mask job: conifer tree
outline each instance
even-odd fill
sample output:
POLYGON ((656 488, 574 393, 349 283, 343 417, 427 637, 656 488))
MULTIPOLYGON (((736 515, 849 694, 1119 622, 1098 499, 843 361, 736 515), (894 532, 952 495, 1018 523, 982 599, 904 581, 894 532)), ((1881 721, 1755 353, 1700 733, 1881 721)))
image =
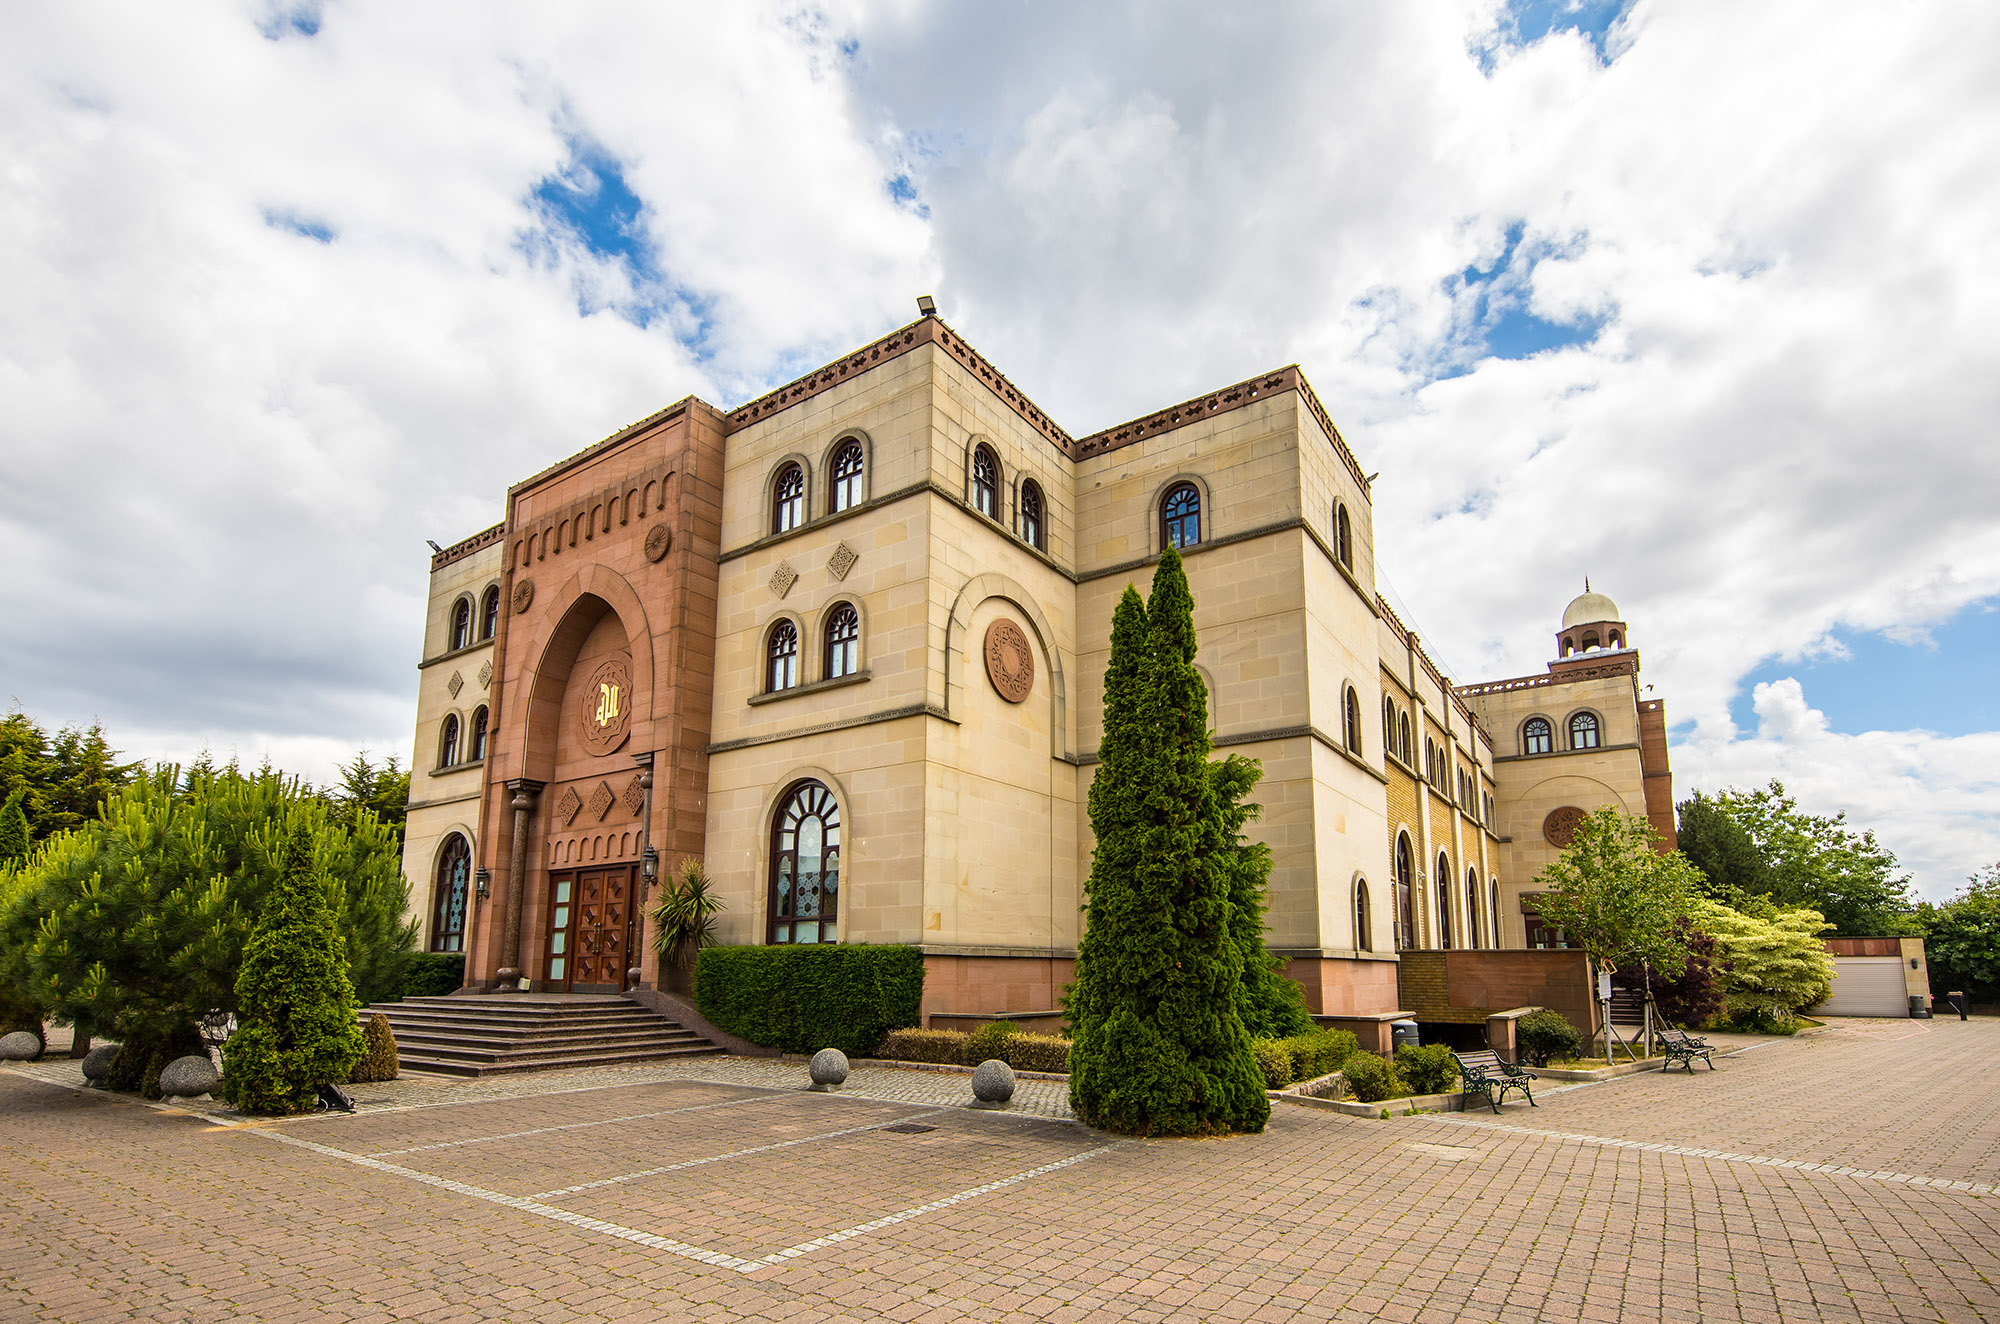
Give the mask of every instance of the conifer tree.
POLYGON ((1098 842, 1093 861, 1086 933, 1079 947, 1077 991, 1072 1003, 1071 1102, 1079 1118, 1092 1125, 1137 1134, 1208 1134, 1263 1128, 1269 1108, 1239 1010, 1244 961, 1232 927, 1231 880, 1234 845, 1208 767, 1207 690, 1193 664, 1196 650, 1191 597, 1178 552, 1168 548, 1157 568, 1140 643, 1130 589, 1114 617, 1113 654, 1107 669, 1104 742, 1089 805, 1098 842))
POLYGON ((356 1016, 359 1005, 350 976, 345 941, 337 924, 332 888, 313 856, 313 833, 305 822, 295 822, 285 834, 279 883, 250 933, 236 987, 241 1022, 225 1046, 224 1094, 246 1113, 290 1114, 312 1110, 320 1086, 345 1080, 366 1047, 356 1016))
POLYGON ((27 856, 29 845, 29 826, 24 807, 26 792, 25 787, 18 787, 6 796, 4 804, 0 804, 0 866, 19 863, 27 856))
POLYGON ((1231 905, 1231 933, 1244 962, 1239 1010, 1247 1032, 1254 1038, 1274 1038, 1309 1032, 1315 1027, 1298 984, 1281 973, 1284 960, 1270 953, 1265 940, 1265 909, 1272 858, 1268 844, 1247 840, 1242 829, 1262 808, 1247 798, 1263 775, 1259 761, 1239 755, 1208 764, 1227 846, 1223 856, 1231 905))

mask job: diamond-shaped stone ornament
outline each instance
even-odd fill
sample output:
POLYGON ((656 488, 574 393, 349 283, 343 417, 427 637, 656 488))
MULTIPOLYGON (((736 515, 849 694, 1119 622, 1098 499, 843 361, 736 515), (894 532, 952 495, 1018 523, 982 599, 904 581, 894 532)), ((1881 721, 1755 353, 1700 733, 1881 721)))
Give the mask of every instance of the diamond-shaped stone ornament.
POLYGON ((797 580, 798 574, 787 562, 781 561, 773 571, 768 582, 769 587, 777 598, 783 599, 797 580))
POLYGON ((828 568, 836 580, 843 580, 858 560, 858 554, 843 541, 837 546, 829 557, 828 568))
POLYGON ((618 800, 605 782, 601 781, 593 791, 587 803, 587 807, 595 818, 601 821, 618 800))
POLYGON ((572 823, 582 808, 582 801, 574 787, 566 787, 553 809, 555 813, 565 826, 572 823))
POLYGON ((455 670, 447 680, 446 687, 450 695, 454 699, 458 696, 465 683, 461 674, 455 670))

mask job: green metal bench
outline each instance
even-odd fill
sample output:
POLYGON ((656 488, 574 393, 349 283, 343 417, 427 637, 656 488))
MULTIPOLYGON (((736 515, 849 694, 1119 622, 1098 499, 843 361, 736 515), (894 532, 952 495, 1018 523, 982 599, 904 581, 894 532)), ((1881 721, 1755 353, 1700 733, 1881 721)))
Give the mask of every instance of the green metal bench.
POLYGON ((1656 1027, 1655 1034, 1658 1041, 1665 1050, 1667 1061, 1664 1069, 1670 1070, 1677 1062, 1683 1064, 1688 1072, 1692 1075, 1694 1060, 1701 1060, 1714 1070, 1712 1058, 1713 1048, 1704 1040, 1664 1024, 1656 1027))
POLYGON ((1462 1054, 1453 1052, 1460 1073, 1462 1094, 1468 1108, 1472 1097, 1482 1097, 1497 1114, 1508 1090, 1517 1090, 1525 1096, 1532 1107, 1539 1107, 1533 1099, 1530 1082, 1534 1078, 1519 1066, 1502 1060, 1493 1052, 1462 1054))

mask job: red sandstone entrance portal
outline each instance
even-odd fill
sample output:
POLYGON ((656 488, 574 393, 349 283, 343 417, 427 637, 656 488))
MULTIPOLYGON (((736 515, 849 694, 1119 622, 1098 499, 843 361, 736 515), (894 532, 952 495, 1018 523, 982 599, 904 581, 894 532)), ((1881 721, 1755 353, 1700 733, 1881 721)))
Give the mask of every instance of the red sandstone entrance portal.
POLYGON ((632 932, 634 880, 632 865, 607 868, 558 872, 551 874, 545 952, 545 984, 550 991, 617 993, 626 990, 632 932))

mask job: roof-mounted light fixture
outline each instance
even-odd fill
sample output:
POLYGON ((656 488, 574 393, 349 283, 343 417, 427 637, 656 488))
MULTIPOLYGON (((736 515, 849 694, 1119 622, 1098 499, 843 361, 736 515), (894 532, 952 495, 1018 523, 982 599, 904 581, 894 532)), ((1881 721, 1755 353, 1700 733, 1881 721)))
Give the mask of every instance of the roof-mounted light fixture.
POLYGON ((934 298, 929 295, 920 295, 917 299, 917 305, 922 316, 927 317, 936 316, 936 304, 934 298))

